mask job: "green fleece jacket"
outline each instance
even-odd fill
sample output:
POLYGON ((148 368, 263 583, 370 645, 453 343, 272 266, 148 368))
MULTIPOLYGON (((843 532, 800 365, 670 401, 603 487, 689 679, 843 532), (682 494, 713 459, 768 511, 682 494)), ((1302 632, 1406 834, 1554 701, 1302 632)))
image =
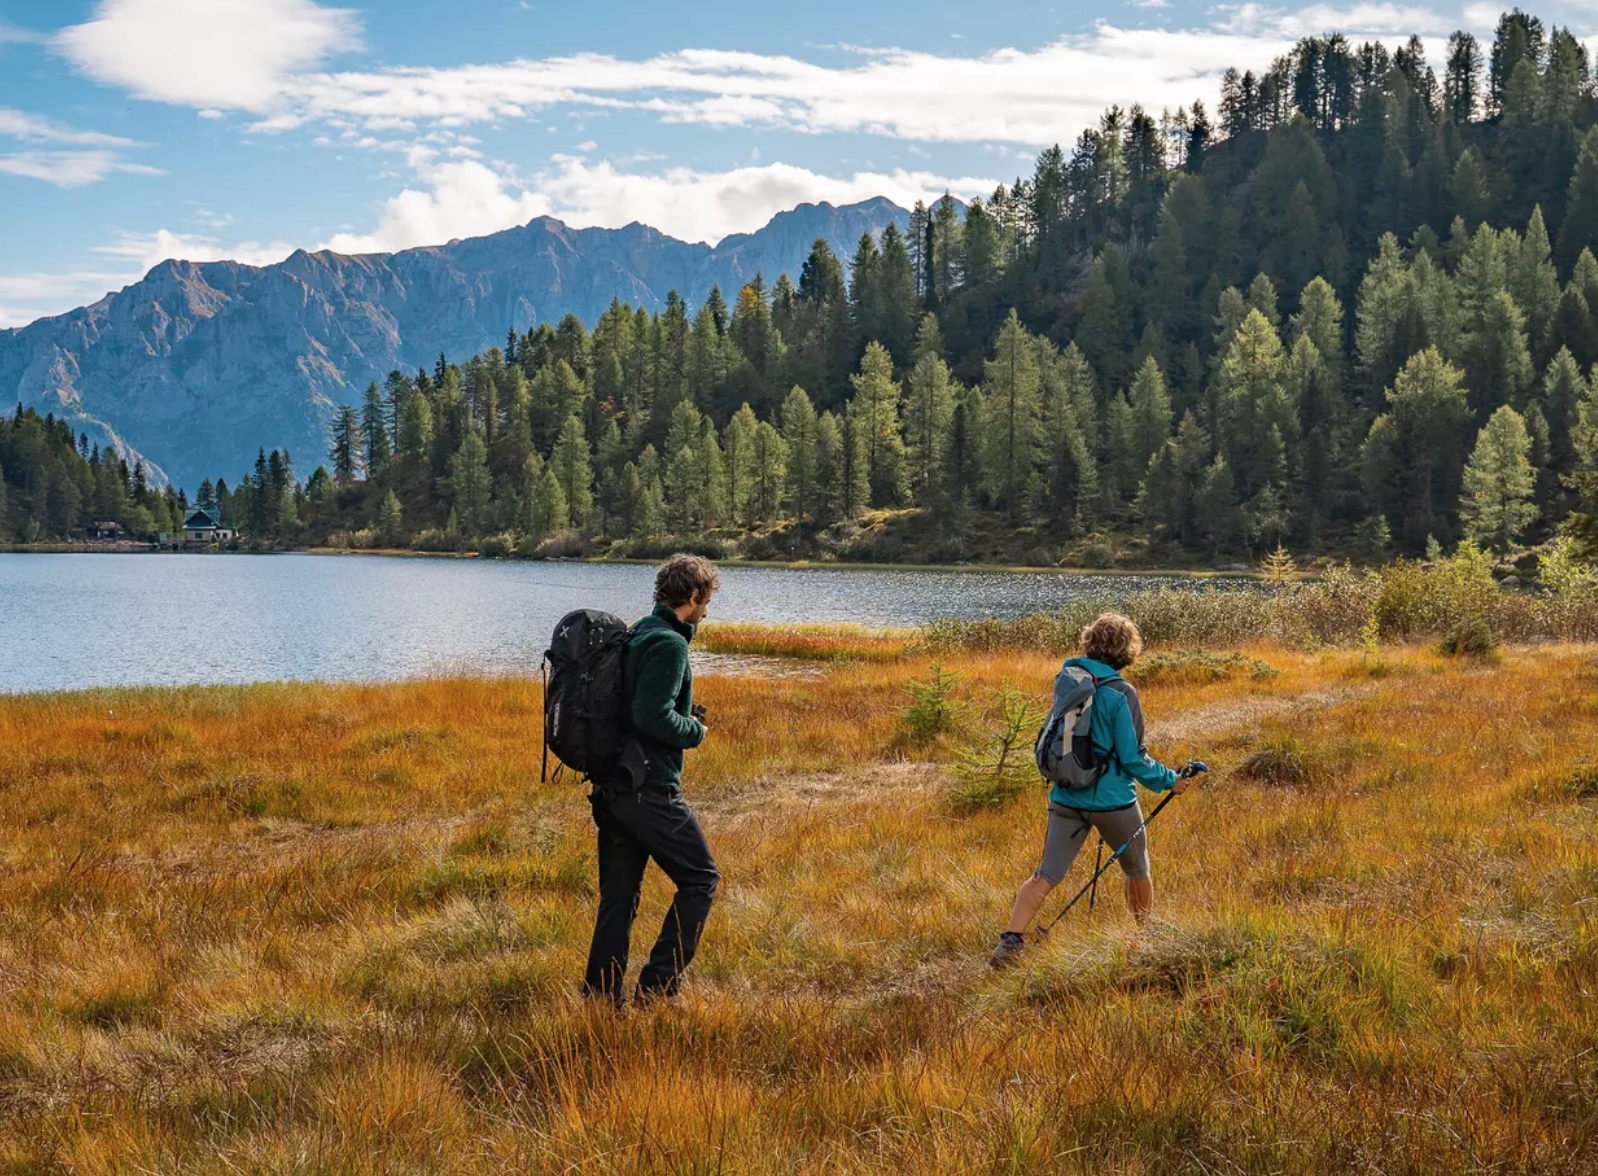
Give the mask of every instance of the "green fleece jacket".
POLYGON ((701 745, 706 733, 705 727, 691 716, 693 691, 688 649, 696 627, 682 622, 671 608, 658 604, 653 613, 633 625, 624 668, 625 687, 631 702, 631 727, 640 740, 648 759, 645 784, 673 790, 680 788, 683 765, 683 751, 701 745))

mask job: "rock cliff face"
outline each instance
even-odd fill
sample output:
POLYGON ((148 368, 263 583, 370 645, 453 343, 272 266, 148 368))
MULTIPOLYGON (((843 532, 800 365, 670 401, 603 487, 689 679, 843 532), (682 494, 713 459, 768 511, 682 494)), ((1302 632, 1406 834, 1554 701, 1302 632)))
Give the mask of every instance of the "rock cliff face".
POLYGON ((336 405, 358 402, 368 382, 398 368, 430 367, 441 352, 459 360, 504 341, 506 333, 574 312, 590 325, 615 297, 656 311, 674 288, 694 307, 718 283, 729 300, 759 270, 770 284, 785 269, 794 281, 815 237, 824 237, 846 261, 862 233, 907 223, 907 213, 883 198, 848 206, 808 205, 780 214, 758 232, 726 238, 717 247, 685 243, 636 223, 618 230, 575 230, 547 217, 494 235, 390 254, 351 256, 301 251, 273 266, 168 261, 154 267, 142 280, 87 307, 0 333, 0 404, 26 403, 70 420, 95 443, 142 456, 158 472, 191 489, 207 476, 234 479, 252 465, 258 448, 287 447, 303 474, 324 458, 327 422, 336 405))

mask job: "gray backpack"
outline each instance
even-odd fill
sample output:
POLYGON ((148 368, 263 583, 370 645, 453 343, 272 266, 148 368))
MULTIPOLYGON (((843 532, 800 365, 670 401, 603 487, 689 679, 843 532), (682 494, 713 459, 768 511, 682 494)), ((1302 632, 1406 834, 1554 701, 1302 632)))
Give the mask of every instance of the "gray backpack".
POLYGON ((1052 705, 1037 738, 1034 753, 1039 771, 1046 780, 1072 790, 1088 789, 1096 785, 1110 765, 1110 757, 1096 750, 1091 737, 1091 724, 1094 705, 1099 688, 1113 689, 1124 696, 1132 713, 1140 744, 1142 740, 1141 711, 1134 688, 1119 677, 1100 679, 1078 666, 1064 665, 1056 678, 1052 705))

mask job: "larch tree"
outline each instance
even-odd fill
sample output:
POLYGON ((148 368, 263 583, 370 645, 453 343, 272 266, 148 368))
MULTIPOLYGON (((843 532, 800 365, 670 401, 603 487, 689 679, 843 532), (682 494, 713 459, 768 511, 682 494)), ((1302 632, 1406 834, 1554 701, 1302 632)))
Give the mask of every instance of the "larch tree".
POLYGON ((983 425, 982 461, 988 494, 1013 520, 1022 512, 1024 493, 1038 465, 1041 438, 1039 426, 1039 375, 1035 348, 1013 309, 999 332, 994 356, 985 362, 983 387, 987 418, 983 425))
POLYGON ((784 401, 781 412, 781 434, 788 451, 787 476, 787 497, 796 525, 802 526, 808 517, 816 513, 819 452, 818 419, 813 404, 804 389, 794 386, 784 401))
POLYGON ((910 488, 914 503, 924 507, 931 505, 940 488, 955 400, 950 372, 941 355, 941 344, 936 319, 929 315, 923 320, 915 365, 908 376, 905 403, 905 428, 910 488))
POLYGON ((871 505, 877 507, 899 506, 905 495, 907 473, 901 415, 901 389, 893 375, 893 360, 887 348, 874 341, 867 346, 859 372, 852 380, 855 393, 851 408, 865 431, 865 458, 871 505))
POLYGON ((1480 432, 1472 455, 1464 470, 1460 511, 1465 534, 1482 546, 1501 553, 1510 550, 1540 513, 1533 499, 1537 474, 1530 461, 1531 440, 1522 416, 1507 405, 1499 408, 1480 432))
POLYGON ((570 526, 582 529, 593 506, 591 489, 592 473, 590 454, 581 420, 575 415, 568 417, 561 430, 550 459, 549 467, 558 479, 567 507, 570 526))

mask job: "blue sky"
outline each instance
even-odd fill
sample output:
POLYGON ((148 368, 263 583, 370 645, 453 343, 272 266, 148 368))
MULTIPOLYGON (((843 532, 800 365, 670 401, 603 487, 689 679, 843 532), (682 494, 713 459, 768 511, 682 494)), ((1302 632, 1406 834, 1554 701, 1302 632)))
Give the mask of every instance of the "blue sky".
MULTIPOLYGON (((1027 170, 1040 147, 1070 140, 1107 104, 1141 102, 1152 110, 1213 95, 1225 65, 1262 66, 1300 35, 1334 30, 1392 40, 1414 30, 1428 37, 1434 58, 1453 27, 1489 34, 1499 8, 1366 3, 1288 8, 1147 0, 1077 3, 868 2, 555 4, 537 0, 383 0, 363 5, 297 0, 0 0, 0 328, 66 310, 128 283, 164 257, 272 262, 297 247, 366 251, 404 248, 495 231, 546 213, 576 225, 619 225, 637 219, 689 240, 710 240, 755 227, 802 200, 978 194, 1027 170)), ((1598 1, 1536 8, 1544 19, 1590 33, 1598 1)))

